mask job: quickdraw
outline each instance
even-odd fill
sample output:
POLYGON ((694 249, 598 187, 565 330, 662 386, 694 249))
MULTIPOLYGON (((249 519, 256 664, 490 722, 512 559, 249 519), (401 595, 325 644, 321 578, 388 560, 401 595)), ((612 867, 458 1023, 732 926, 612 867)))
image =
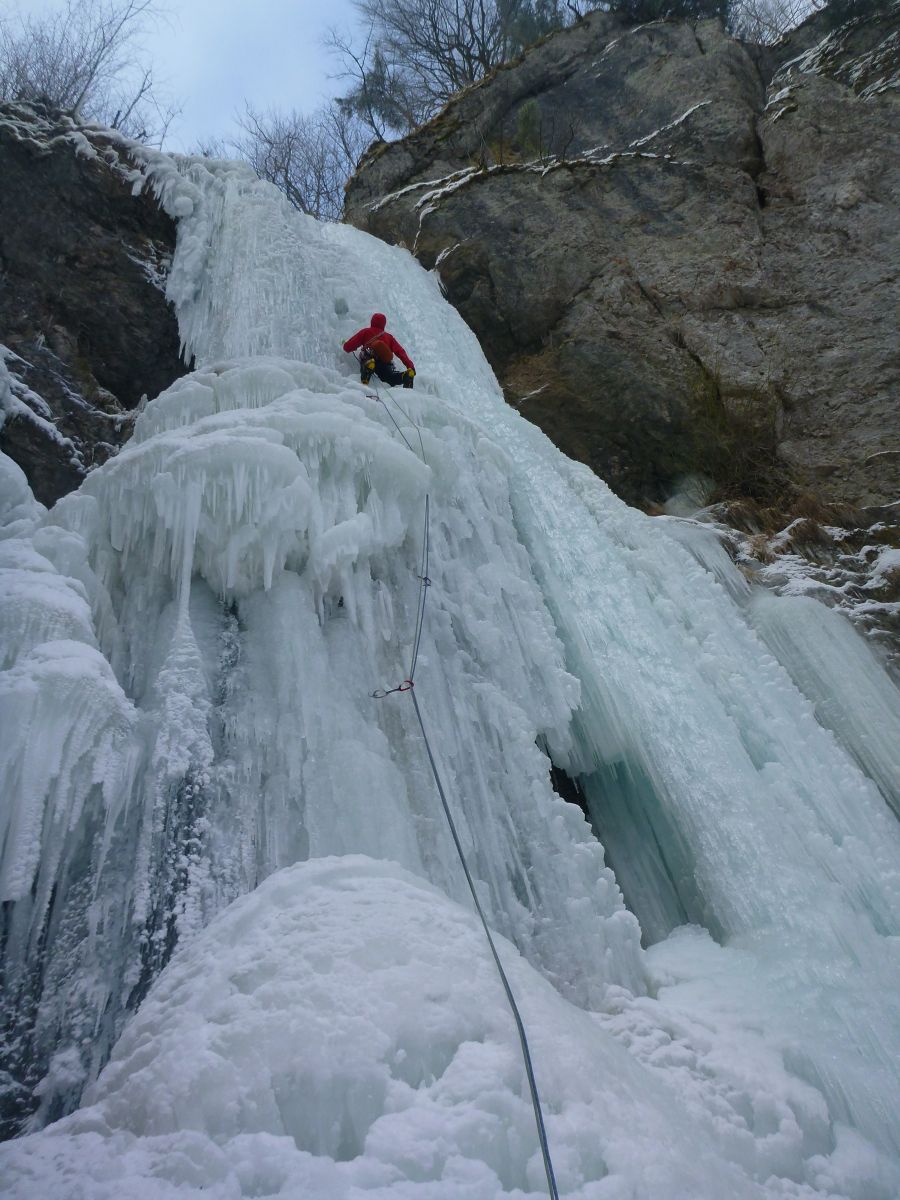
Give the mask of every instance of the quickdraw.
POLYGON ((371 693, 371 697, 375 699, 380 699, 397 692, 409 692, 415 687, 413 679, 406 679, 397 686, 389 689, 377 689, 371 693))

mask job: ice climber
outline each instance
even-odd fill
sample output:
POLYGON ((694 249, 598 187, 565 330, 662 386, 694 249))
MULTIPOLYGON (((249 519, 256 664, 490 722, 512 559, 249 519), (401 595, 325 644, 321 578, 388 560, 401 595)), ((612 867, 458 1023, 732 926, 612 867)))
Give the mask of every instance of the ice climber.
POLYGON ((374 372, 380 380, 392 386, 400 384, 405 388, 412 388, 415 371, 413 363, 402 346, 386 329, 386 316, 377 312, 372 315, 370 325, 359 330, 342 345, 345 352, 359 351, 358 358, 360 365, 362 383, 366 385, 374 372), (399 371, 393 364, 394 353, 407 369, 403 372, 399 371))

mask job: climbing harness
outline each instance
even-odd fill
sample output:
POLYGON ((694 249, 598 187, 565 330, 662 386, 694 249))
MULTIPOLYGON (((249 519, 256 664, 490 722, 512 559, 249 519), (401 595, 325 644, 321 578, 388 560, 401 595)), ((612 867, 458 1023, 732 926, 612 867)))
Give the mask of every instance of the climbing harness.
MULTIPOLYGON (((424 625, 425 607, 428 589, 433 584, 428 574, 430 547, 430 497, 426 492, 424 508, 424 523, 418 600, 410 670, 407 678, 393 688, 376 689, 372 694, 372 699, 383 699, 394 693, 409 692, 424 742, 431 770, 453 841, 476 909, 516 1025, 534 1112, 538 1137, 551 1200, 560 1200, 552 1163, 539 1094, 525 1028, 513 993, 501 961, 473 880, 449 805, 416 694, 414 678, 424 625)), ((411 452, 416 453, 381 395, 381 390, 375 382, 375 398, 389 416, 395 428, 411 452)), ((390 397, 392 402, 418 435, 422 461, 428 466, 420 427, 394 398, 390 397)))

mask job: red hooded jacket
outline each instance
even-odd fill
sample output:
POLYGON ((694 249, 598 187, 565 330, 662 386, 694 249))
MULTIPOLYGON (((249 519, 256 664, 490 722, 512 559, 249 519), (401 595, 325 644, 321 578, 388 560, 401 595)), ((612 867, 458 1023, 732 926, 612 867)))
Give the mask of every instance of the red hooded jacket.
POLYGON ((385 331, 386 319, 385 314, 373 313, 370 326, 362 328, 343 344, 344 351, 351 352, 361 347, 371 347, 376 357, 382 361, 391 362, 394 352, 407 368, 414 370, 414 364, 398 341, 390 334, 385 331), (387 356, 379 351, 377 343, 387 349, 387 356))

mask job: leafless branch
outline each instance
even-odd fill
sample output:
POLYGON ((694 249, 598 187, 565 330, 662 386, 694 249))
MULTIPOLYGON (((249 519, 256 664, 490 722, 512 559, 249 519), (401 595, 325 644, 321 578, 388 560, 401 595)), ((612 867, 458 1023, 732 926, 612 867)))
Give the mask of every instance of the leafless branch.
MULTIPOLYGON (((336 220, 342 213, 344 184, 365 147, 366 135, 358 123, 348 122, 333 104, 311 115, 273 110, 262 112, 248 104, 238 119, 241 132, 226 148, 246 160, 260 176, 276 185, 297 209, 321 219, 336 220)), ((225 147, 218 143, 214 148, 218 155, 225 147)))
POLYGON ((763 44, 775 42, 786 32, 795 27, 812 12, 825 6, 826 0, 733 0, 729 10, 729 26, 733 34, 745 41, 763 44))
POLYGON ((158 95, 151 66, 141 63, 140 43, 150 21, 163 15, 155 0, 67 0, 63 8, 38 18, 20 11, 0 22, 0 99, 39 100, 84 119, 112 125, 132 135, 160 141, 176 111, 158 95))
POLYGON ((603 0, 447 0, 353 0, 365 35, 361 43, 332 32, 328 44, 344 63, 343 75, 352 81, 352 89, 341 101, 346 111, 355 113, 379 137, 406 132, 429 117, 459 90, 479 80, 541 34, 577 20, 589 8, 606 6, 603 0))

